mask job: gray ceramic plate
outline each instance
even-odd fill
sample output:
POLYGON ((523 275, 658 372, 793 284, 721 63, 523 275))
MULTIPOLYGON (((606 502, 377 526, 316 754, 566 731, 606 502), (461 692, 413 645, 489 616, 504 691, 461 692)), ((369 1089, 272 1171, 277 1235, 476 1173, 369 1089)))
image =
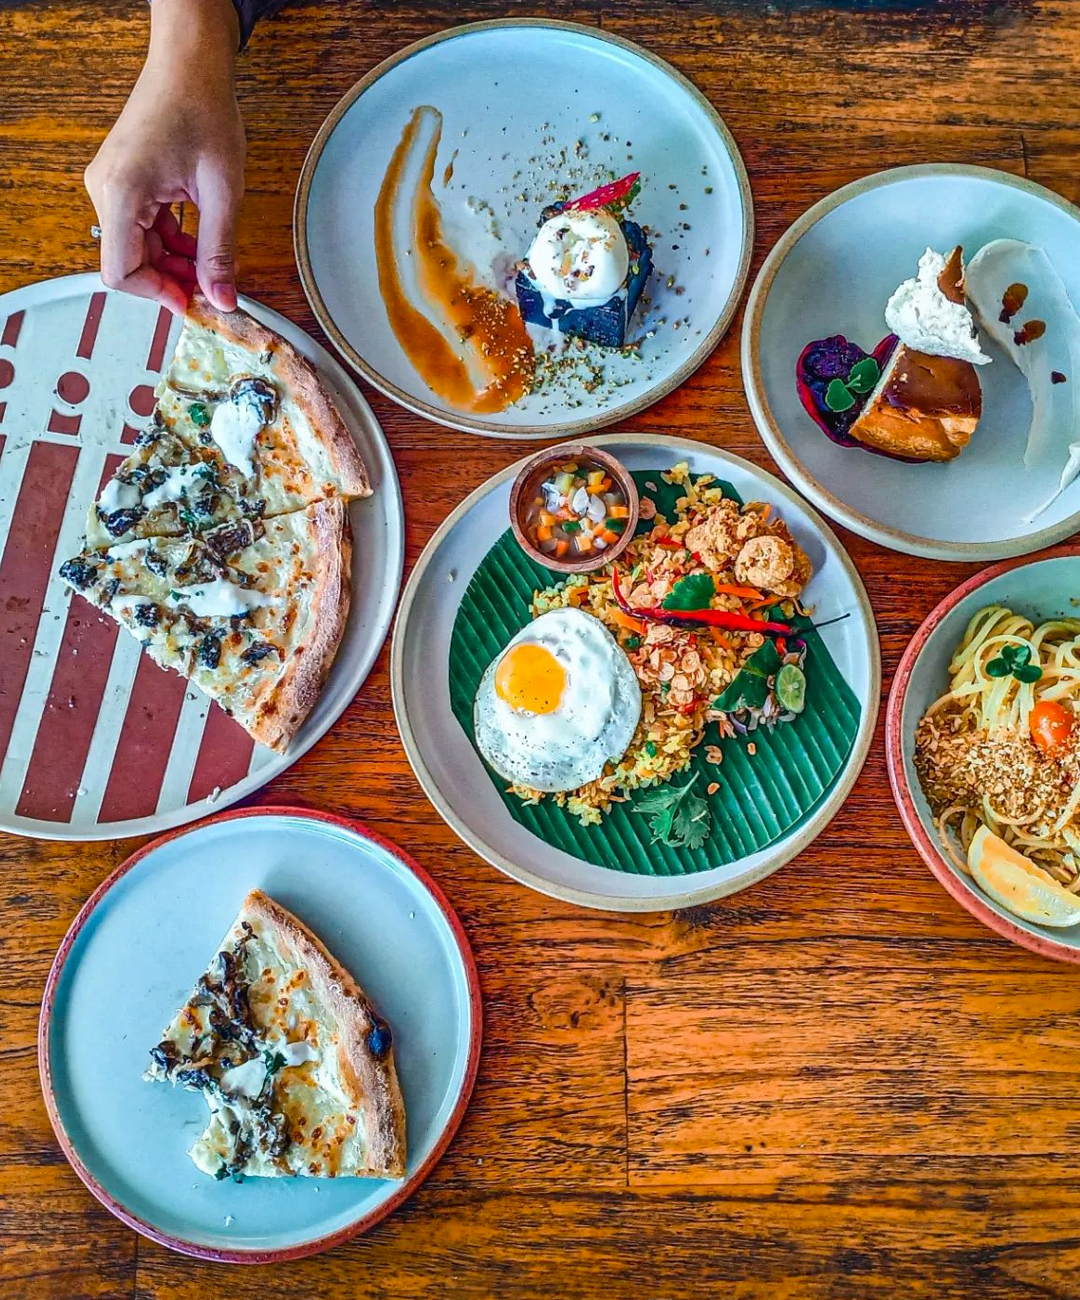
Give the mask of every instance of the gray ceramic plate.
POLYGON ((691 905, 733 893, 772 873, 812 842, 839 810, 866 760, 876 720, 880 687, 880 657, 873 615, 859 576, 834 534, 815 511, 772 475, 725 451, 685 439, 614 433, 590 439, 632 470, 665 468, 687 459, 692 474, 712 473, 730 482, 745 500, 772 501, 812 561, 815 573, 805 595, 823 625, 822 634, 833 660, 860 704, 859 726, 851 751, 833 786, 809 816, 772 844, 732 863, 687 877, 651 876, 608 870, 553 846, 511 819, 473 746, 451 712, 447 667, 451 635, 462 595, 491 544, 507 528, 510 487, 525 461, 512 465, 471 494, 437 531, 415 566, 402 597, 392 641, 391 676, 395 715, 412 768, 438 812, 471 848, 512 877, 544 893, 598 909, 646 911, 691 905))
POLYGON ((406 408, 452 427, 500 437, 551 438, 602 427, 646 406, 677 386, 707 358, 729 325, 745 284, 753 238, 752 199, 739 152, 724 123, 705 97, 673 68, 636 45, 592 28, 544 20, 514 19, 453 28, 403 49, 367 74, 336 106, 313 141, 298 187, 293 233, 301 278, 316 315, 337 346, 364 377, 406 408), (643 188, 632 215, 652 228, 656 269, 647 292, 653 298, 639 332, 645 334, 640 361, 604 352, 605 380, 593 393, 575 384, 534 392, 498 415, 468 416, 444 403, 426 386, 395 339, 380 295, 374 236, 374 204, 387 167, 414 108, 431 104, 445 119, 433 190, 457 249, 480 267, 498 255, 524 257, 553 184, 562 176, 591 190, 590 167, 642 172, 643 188))
POLYGON ((480 991, 467 939, 439 889, 405 853, 357 823, 327 814, 285 808, 242 810, 166 836, 134 854, 89 898, 61 947, 47 982, 39 1033, 39 1064, 50 1119, 64 1152, 90 1191, 112 1212, 137 1231, 182 1253, 231 1262, 267 1262, 321 1251, 373 1225, 409 1195, 435 1164, 460 1122, 475 1078, 481 1035, 480 991), (252 1179, 218 1182, 198 1172, 185 1153, 205 1124, 206 1105, 199 1094, 141 1080, 150 1049, 217 949, 247 891, 260 887, 302 918, 356 978, 393 1027, 396 1063, 407 1112, 408 1164, 404 1183, 365 1179, 252 1179))
POLYGON ((992 363, 980 368, 985 410, 970 444, 956 460, 946 464, 908 464, 831 443, 802 408, 795 386, 796 361, 807 342, 839 332, 869 350, 885 336, 884 306, 899 283, 915 273, 918 259, 928 245, 940 251, 961 244, 969 257, 992 238, 1011 237, 1043 247, 1065 282, 1074 305, 1080 303, 1080 212, 1054 193, 1019 177, 979 167, 928 165, 884 171, 839 189, 808 210, 779 240, 764 264, 749 297, 742 338, 742 365, 748 400, 762 438, 790 480, 830 517, 873 541, 896 550, 943 559, 987 561, 1028 552, 1060 540, 1080 528, 1080 480, 1033 523, 1023 517, 1051 495, 1068 455, 1068 437, 1039 465, 1025 472, 1023 460, 1030 408, 1026 382, 1004 354, 989 344, 992 363))

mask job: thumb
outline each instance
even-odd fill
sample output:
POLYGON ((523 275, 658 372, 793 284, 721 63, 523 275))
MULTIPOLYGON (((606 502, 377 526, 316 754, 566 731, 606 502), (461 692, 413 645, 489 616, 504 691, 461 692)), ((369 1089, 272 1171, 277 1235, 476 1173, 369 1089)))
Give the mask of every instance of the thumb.
POLYGON ((201 289, 213 305, 224 311, 233 311, 237 304, 235 281, 235 233, 241 188, 224 175, 217 173, 199 177, 199 221, 196 263, 196 274, 201 289))

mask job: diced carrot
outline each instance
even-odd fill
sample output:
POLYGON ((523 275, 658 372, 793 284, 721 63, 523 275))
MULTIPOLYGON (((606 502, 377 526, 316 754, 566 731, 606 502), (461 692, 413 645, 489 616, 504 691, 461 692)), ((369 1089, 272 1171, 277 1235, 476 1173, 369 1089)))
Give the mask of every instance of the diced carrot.
POLYGON ((629 518, 629 509, 624 505, 611 505, 608 512, 610 517, 615 518, 629 518))
POLYGON ((538 541, 543 542, 552 539, 552 531, 551 527, 545 524, 538 524, 536 534, 538 541))
POLYGON ((540 507, 544 506, 544 497, 536 497, 533 501, 533 505, 540 507))
POLYGON ((629 615, 620 609, 616 608, 610 611, 611 615, 616 623, 629 630, 639 634, 645 634, 647 627, 644 622, 629 615))
POLYGON ((569 548, 569 541, 564 538, 561 538, 556 541, 555 554, 556 558, 560 558, 568 552, 569 548))
POLYGON ((575 536, 575 544, 577 549, 580 554, 584 554, 593 550, 593 543, 592 536, 582 531, 575 536))
POLYGON ((608 546, 612 545, 620 539, 621 534, 608 529, 600 533, 600 537, 608 546))
POLYGON ((612 487, 612 480, 605 474, 600 484, 600 490, 605 491, 612 487))
POLYGON ((595 493, 603 489, 605 477, 606 477, 603 470, 590 471, 587 478, 587 483, 588 489, 591 493, 595 493))
POLYGON ((557 518, 556 515, 546 510, 541 510, 539 514, 539 521, 541 525, 545 525, 549 527, 556 523, 557 518))

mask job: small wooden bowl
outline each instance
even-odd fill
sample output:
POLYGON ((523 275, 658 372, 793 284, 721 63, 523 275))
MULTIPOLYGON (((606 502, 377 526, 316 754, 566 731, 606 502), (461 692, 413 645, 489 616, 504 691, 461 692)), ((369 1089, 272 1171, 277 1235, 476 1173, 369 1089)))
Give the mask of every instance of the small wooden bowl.
POLYGON ((639 517, 639 494, 631 474, 622 463, 606 452, 586 444, 568 443, 550 448, 530 459, 523 467, 512 485, 509 504, 510 520, 516 540, 529 557, 549 570, 565 573, 589 572, 600 568, 618 558, 627 548, 634 536, 639 517), (541 484, 548 479, 556 466, 569 460, 586 461, 606 471, 625 497, 629 513, 620 539, 608 548, 571 559, 558 559, 544 553, 528 539, 522 525, 528 502, 538 493, 541 484))

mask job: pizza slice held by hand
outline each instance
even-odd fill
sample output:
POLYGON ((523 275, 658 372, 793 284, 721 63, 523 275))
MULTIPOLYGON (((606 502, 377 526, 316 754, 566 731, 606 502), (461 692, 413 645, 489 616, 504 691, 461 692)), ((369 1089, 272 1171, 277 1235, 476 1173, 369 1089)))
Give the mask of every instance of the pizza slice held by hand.
POLYGON ((222 313, 197 294, 191 305, 172 362, 157 390, 157 405, 132 454, 122 463, 90 509, 87 525, 87 546, 93 548, 142 537, 184 535, 244 518, 271 517, 303 508, 319 500, 341 497, 346 501, 371 494, 367 472, 352 437, 311 365, 287 341, 243 312, 222 313))
POLYGON ((349 606, 350 539, 344 503, 337 497, 292 513, 263 520, 239 520, 197 536, 138 539, 83 553, 63 565, 60 575, 94 605, 118 620, 161 666, 177 670, 218 703, 261 743, 283 752, 316 700, 343 633, 349 606))
POLYGON ((215 700, 261 743, 284 751, 317 698, 344 631, 349 605, 351 537, 345 505, 372 492, 357 446, 313 368, 288 342, 243 312, 221 313, 197 294, 191 306, 150 423, 90 509, 84 551, 60 568, 63 579, 130 631, 158 663, 181 673, 215 700))
POLYGON ((395 1069, 391 1030, 352 977, 303 923, 264 893, 249 893, 219 952, 152 1052, 147 1080, 164 1080, 201 1091, 211 1112, 207 1128, 188 1153, 199 1169, 212 1177, 359 1176, 401 1179, 405 1172, 405 1110, 395 1069))

